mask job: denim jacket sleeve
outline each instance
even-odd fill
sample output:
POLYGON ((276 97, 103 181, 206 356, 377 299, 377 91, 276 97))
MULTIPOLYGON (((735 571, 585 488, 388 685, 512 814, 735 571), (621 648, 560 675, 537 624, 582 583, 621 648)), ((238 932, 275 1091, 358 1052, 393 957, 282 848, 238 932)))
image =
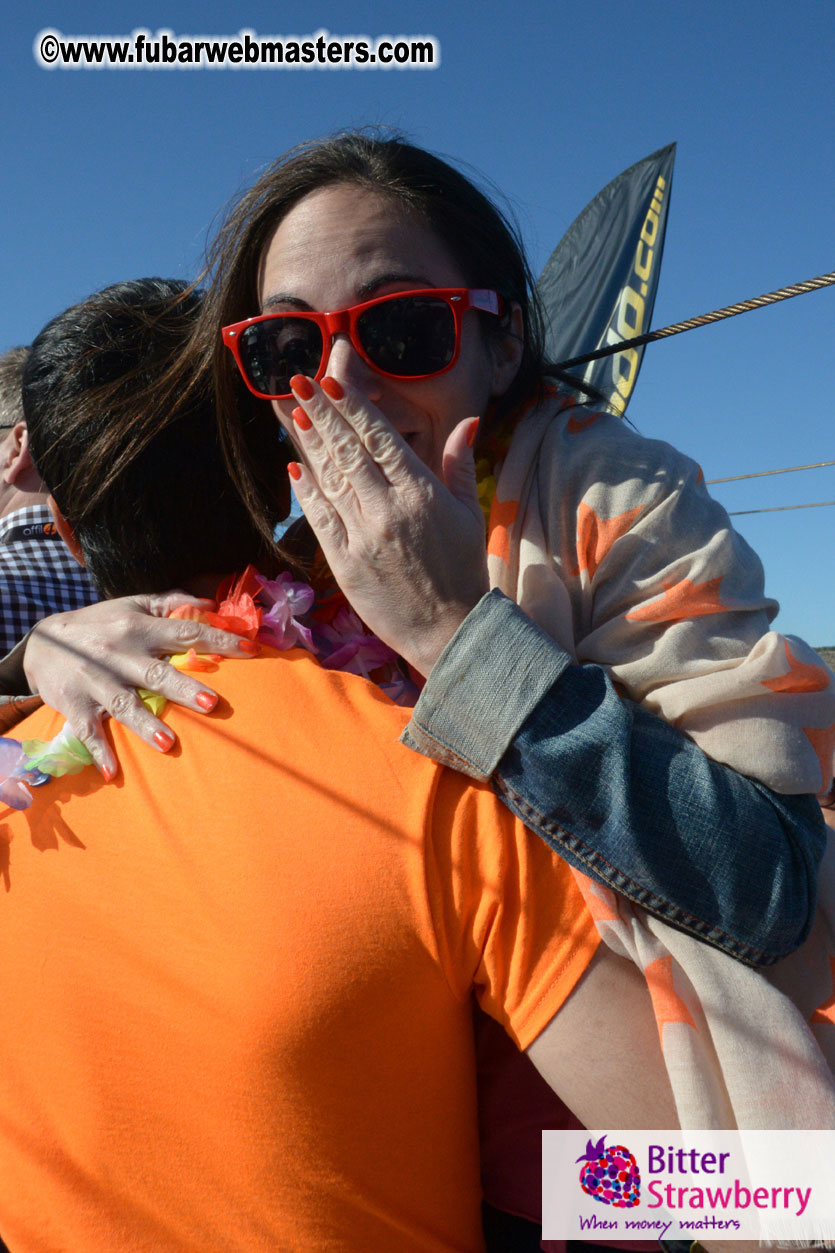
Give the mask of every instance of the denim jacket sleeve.
POLYGON ((769 965, 796 948, 808 933, 815 905, 817 868, 825 843, 825 827, 814 796, 777 794, 764 785, 710 759, 689 738, 640 705, 619 696, 602 666, 578 665, 509 599, 493 590, 472 611, 435 665, 402 738, 412 748, 481 780, 489 778, 503 802, 571 864, 659 916, 751 965, 769 965))

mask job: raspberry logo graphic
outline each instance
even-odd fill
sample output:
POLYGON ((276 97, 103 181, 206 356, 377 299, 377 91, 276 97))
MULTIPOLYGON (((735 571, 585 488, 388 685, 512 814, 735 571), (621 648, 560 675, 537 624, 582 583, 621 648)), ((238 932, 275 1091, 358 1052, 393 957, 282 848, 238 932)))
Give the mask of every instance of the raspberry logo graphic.
POLYGON ((625 1146, 617 1145, 604 1147, 605 1135, 596 1143, 588 1140, 585 1154, 576 1160, 584 1163, 579 1176, 579 1181, 583 1191, 597 1201, 618 1208, 631 1208, 639 1204, 640 1192, 640 1174, 635 1158, 625 1146))

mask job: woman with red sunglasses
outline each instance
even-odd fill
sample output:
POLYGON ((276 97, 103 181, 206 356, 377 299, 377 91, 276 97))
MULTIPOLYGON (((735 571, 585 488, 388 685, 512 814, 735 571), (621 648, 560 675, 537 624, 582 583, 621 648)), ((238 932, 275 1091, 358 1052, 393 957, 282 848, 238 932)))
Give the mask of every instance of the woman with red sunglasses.
POLYGON ((574 865, 752 964, 767 964, 799 943, 810 920, 822 834, 812 794, 822 788, 821 740, 799 726, 832 729, 835 697, 816 654, 767 630, 776 607, 763 594, 761 566, 701 484, 699 468, 665 445, 639 437, 614 417, 576 406, 576 380, 559 380, 544 360, 541 318, 523 252, 506 220, 469 180, 430 154, 400 141, 348 135, 303 147, 278 161, 238 203, 216 240, 197 349, 213 364, 221 421, 242 491, 260 514, 263 489, 246 450, 246 416, 271 402, 298 455, 289 466, 295 489, 340 586, 364 621, 423 675, 433 674, 412 721, 411 743, 477 775, 490 775, 521 727, 525 734, 501 769, 505 789, 548 827, 548 837, 574 865), (528 616, 494 595, 471 615, 489 585, 506 593, 528 616), (560 647, 527 639, 532 618, 560 647), (435 663, 466 617, 451 657, 435 663), (476 490, 489 519, 488 558, 476 490))
MULTIPOLYGON (((466 177, 422 150, 397 140, 348 135, 301 147, 276 164, 246 193, 222 228, 210 258, 211 279, 199 331, 182 369, 188 377, 212 371, 230 463, 254 517, 264 518, 266 496, 280 489, 263 481, 246 448, 252 414, 271 403, 296 449, 288 469, 330 571, 362 619, 427 680, 405 740, 412 746, 482 778, 491 776, 509 805, 578 868, 668 921, 751 965, 769 965, 804 939, 813 916, 816 870, 825 839, 815 794, 835 718, 829 675, 802 643, 767 630, 775 603, 764 598, 761 566, 704 489, 697 466, 666 446, 631 433, 620 420, 577 404, 576 382, 559 378, 545 361, 530 273, 513 230, 466 177)), ((154 655, 167 651, 169 636, 160 622, 128 626, 119 661, 84 671, 88 692, 67 696, 66 667, 39 627, 27 652, 27 672, 50 703, 60 705, 102 764, 110 754, 96 728, 104 707, 153 742, 162 725, 114 682, 113 671, 198 709, 205 686, 165 672, 149 685, 148 646, 154 655)), ((307 526, 292 538, 292 558, 314 560, 316 544, 307 526)), ((114 638, 124 641, 124 610, 112 606, 114 638)), ((740 1115, 756 1103, 756 1084, 743 1096, 740 1115)), ((621 920, 620 944, 641 924, 621 920)), ((79 613, 79 650, 92 648, 79 613)), ((592 908, 613 910, 605 894, 592 908)))

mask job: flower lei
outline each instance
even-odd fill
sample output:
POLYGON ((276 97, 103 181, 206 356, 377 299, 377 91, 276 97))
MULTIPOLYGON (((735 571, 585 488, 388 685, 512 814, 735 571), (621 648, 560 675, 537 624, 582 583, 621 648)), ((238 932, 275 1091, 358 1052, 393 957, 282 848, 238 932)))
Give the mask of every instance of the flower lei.
MULTIPOLYGON (((271 581, 249 566, 242 574, 223 581, 217 592, 218 610, 207 612, 186 604, 173 610, 170 617, 202 622, 281 650, 304 648, 317 656, 323 668, 359 675, 376 683, 397 704, 414 705, 419 690, 396 653, 366 629, 341 592, 325 588, 328 567, 314 564, 313 586, 296 580, 286 571, 271 581)), ((67 723, 51 741, 0 738, 0 801, 17 810, 25 810, 34 802, 30 788, 46 784, 53 778, 78 773, 94 761, 67 723)), ((216 671, 220 656, 198 654, 193 648, 169 658, 178 669, 206 672, 216 671)), ((140 688, 137 694, 157 717, 166 706, 166 698, 140 688)))

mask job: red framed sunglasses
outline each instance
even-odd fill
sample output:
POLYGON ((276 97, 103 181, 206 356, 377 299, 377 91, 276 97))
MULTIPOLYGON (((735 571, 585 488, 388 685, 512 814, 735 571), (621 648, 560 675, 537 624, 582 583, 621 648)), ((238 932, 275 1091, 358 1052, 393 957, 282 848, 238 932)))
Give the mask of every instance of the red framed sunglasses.
POLYGON ((430 378, 450 370, 459 356, 463 313, 472 308, 500 316, 505 301, 497 292, 483 289, 429 288, 382 296, 335 312, 277 312, 254 317, 222 328, 222 339, 233 355, 245 384, 254 395, 268 400, 291 396, 290 379, 299 374, 318 380, 325 374, 333 339, 337 334, 347 334, 356 352, 373 370, 386 377, 409 381, 430 378))

